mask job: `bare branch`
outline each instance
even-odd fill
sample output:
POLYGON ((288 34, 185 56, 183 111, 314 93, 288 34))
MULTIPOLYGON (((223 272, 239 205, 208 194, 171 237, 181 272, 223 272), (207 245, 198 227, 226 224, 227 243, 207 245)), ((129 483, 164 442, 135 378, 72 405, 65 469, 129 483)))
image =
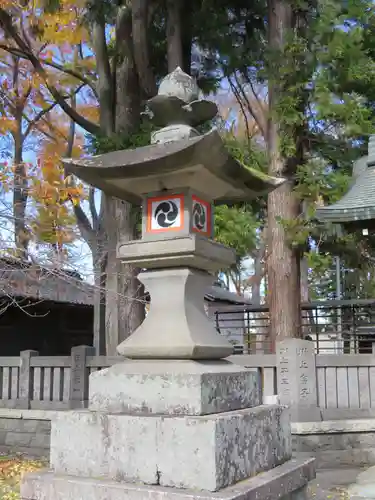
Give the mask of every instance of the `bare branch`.
POLYGON ((23 141, 27 138, 31 131, 38 121, 42 119, 44 115, 51 111, 57 104, 57 102, 56 101, 46 108, 42 110, 31 120, 25 115, 24 114, 23 118, 28 121, 28 125, 23 135, 23 141))
POLYGON ((249 125, 247 115, 243 105, 241 97, 238 90, 234 84, 230 77, 228 77, 228 81, 230 85, 232 91, 235 96, 238 103, 241 109, 242 114, 244 119, 246 131, 247 140, 250 141, 251 138, 249 125))
POLYGON ((74 70, 64 67, 64 66, 54 62, 41 58, 41 62, 46 65, 62 72, 75 78, 83 83, 89 87, 93 92, 96 98, 97 97, 98 97, 96 88, 94 84, 95 83, 91 81, 86 77, 80 73, 74 70))
MULTIPOLYGON (((23 135, 23 139, 24 139, 28 136, 31 131, 31 130, 36 124, 39 121, 47 114, 59 104, 55 100, 53 103, 46 108, 43 109, 31 120, 26 116, 23 117, 28 121, 28 126, 23 135)), ((74 91, 74 95, 78 94, 81 89, 86 85, 82 84, 74 91)), ((64 96, 64 100, 68 98, 68 96, 64 96)))
POLYGON ((237 75, 235 75, 236 84, 242 99, 244 100, 248 110, 251 115, 257 124, 264 138, 266 138, 266 132, 264 126, 264 122, 261 118, 258 110, 253 105, 248 98, 248 97, 245 90, 243 86, 239 80, 237 75))
POLYGON ((109 136, 113 131, 114 126, 113 103, 113 94, 114 90, 112 80, 111 70, 109 60, 105 29, 105 22, 103 18, 100 18, 93 23, 92 36, 96 60, 96 63, 98 75, 98 92, 101 105, 100 112, 100 123, 101 127, 109 136))
MULTIPOLYGON (((53 68, 75 78, 83 83, 89 87, 93 92, 95 97, 98 97, 94 82, 90 81, 87 77, 76 71, 66 67, 65 66, 50 60, 40 58, 40 62, 45 65, 53 68)), ((19 49, 2 44, 0 44, 0 49, 1 49, 15 56, 23 59, 30 60, 30 57, 26 53, 19 49)), ((42 52, 41 50, 37 52, 42 52)))

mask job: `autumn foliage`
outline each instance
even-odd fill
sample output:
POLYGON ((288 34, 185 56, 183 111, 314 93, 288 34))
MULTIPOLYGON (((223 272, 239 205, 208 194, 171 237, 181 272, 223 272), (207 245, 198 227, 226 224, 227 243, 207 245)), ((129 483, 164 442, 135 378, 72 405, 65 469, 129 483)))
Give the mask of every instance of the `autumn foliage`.
POLYGON ((19 489, 20 480, 25 473, 37 471, 46 466, 43 462, 35 460, 28 460, 21 458, 11 458, 5 457, 0 460, 0 498, 3 500, 17 500, 20 498, 19 489))
POLYGON ((83 152, 84 137, 69 120, 51 93, 54 88, 72 108, 92 122, 98 122, 98 114, 95 97, 91 87, 86 85, 95 79, 95 65, 91 55, 84 55, 87 32, 79 20, 83 9, 79 2, 61 1, 57 9, 40 1, 16 3, 0 0, 0 16, 8 16, 15 28, 21 33, 25 48, 37 56, 40 66, 36 68, 14 40, 4 36, 0 41, 0 141, 7 146, 1 150, 0 186, 5 196, 13 197, 14 244, 8 246, 24 253, 32 242, 49 244, 61 255, 65 245, 72 243, 76 237, 75 220, 73 209, 84 197, 84 187, 65 175, 61 161, 62 157, 80 156, 83 152))

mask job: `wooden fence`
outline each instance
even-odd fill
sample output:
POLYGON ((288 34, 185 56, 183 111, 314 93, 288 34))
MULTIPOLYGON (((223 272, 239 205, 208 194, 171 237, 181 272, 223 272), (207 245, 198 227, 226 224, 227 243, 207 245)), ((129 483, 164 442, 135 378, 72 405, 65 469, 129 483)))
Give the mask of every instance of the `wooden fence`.
POLYGON ((72 349, 71 356, 39 356, 37 351, 22 351, 19 357, 0 357, 0 408, 9 408, 55 410, 64 410, 74 408, 83 408, 87 406, 88 394, 89 375, 93 372, 112 365, 122 360, 120 357, 113 357, 95 356, 93 347, 79 346, 72 349))
MULTIPOLYGON (((75 408, 83 408, 87 406, 89 387, 89 374, 122 361, 120 357, 95 356, 91 347, 80 346, 72 349, 71 356, 63 357, 52 357, 38 356, 37 351, 23 351, 19 357, 0 357, 0 408, 11 408, 55 410, 63 410, 75 408)), ((316 355, 317 404, 321 409, 338 410, 352 410, 357 418, 361 410, 375 411, 375 355, 349 354, 345 355, 316 355)), ((276 354, 267 355, 233 355, 230 360, 245 367, 258 369, 262 382, 264 395, 277 395, 276 354)))

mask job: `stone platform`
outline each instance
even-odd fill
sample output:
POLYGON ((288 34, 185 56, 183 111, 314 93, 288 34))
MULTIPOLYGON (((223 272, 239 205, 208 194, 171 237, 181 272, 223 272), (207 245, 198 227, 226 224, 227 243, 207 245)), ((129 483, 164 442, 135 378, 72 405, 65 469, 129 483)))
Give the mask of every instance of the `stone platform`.
POLYGON ((133 361, 129 360, 125 363, 120 363, 109 368, 91 374, 89 390, 89 409, 95 411, 104 411, 112 413, 118 413, 148 415, 154 414, 173 415, 203 415, 249 408, 259 405, 261 401, 259 372, 255 369, 246 369, 228 361, 222 360, 211 361, 167 360, 133 361))
POLYGON ((259 474, 266 472, 264 488, 265 498, 277 498, 281 496, 266 497, 272 490, 272 484, 275 480, 281 492, 285 490, 285 496, 302 488, 314 474, 313 460, 308 459, 297 462, 291 460, 292 452, 290 414, 288 407, 277 405, 260 405, 260 379, 257 370, 248 370, 225 360, 207 361, 181 360, 134 360, 115 365, 90 376, 89 409, 60 413, 52 423, 50 465, 53 472, 37 476, 27 476, 22 483, 22 499, 27 500, 74 500, 142 498, 153 496, 174 496, 183 498, 252 498, 259 485, 259 474), (285 478, 286 484, 279 486, 279 477, 285 478), (298 479, 296 487, 293 477, 298 479))
POLYGON ((306 484, 315 477, 314 459, 292 459, 280 466, 217 492, 201 491, 186 489, 167 488, 156 485, 149 486, 112 481, 107 479, 87 478, 81 478, 57 474, 52 472, 30 473, 24 479, 21 486, 21 500, 151 500, 212 500, 306 500, 306 484))
POLYGON ((111 480, 157 484, 168 487, 187 488, 215 491, 277 466, 291 458, 292 452, 291 446, 289 409, 274 405, 201 416, 147 416, 117 415, 88 411, 78 411, 62 413, 53 424, 51 436, 51 466, 55 473, 86 477, 105 477, 111 480))

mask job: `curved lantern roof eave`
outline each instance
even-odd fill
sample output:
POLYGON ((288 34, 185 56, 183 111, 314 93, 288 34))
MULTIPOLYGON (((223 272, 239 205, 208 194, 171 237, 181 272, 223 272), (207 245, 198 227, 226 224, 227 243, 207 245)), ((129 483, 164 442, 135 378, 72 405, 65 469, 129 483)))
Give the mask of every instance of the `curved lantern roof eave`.
MULTIPOLYGON (((217 203, 227 203, 239 201, 248 201, 271 191, 284 183, 285 179, 268 176, 250 167, 243 165, 232 157, 227 151, 223 142, 217 130, 213 130, 204 135, 162 144, 154 144, 135 149, 123 150, 83 159, 62 159, 67 172, 100 189, 107 194, 134 204, 141 204, 142 196, 149 192, 133 192, 130 185, 130 181, 140 181, 152 178, 157 180, 164 177, 171 182, 172 174, 177 178, 179 174, 186 173, 187 169, 201 168, 207 171, 212 178, 219 179, 222 185, 228 185, 228 193, 232 188, 232 196, 225 196, 213 197, 217 203), (129 180, 129 186, 125 187, 124 182, 119 186, 120 181, 129 180)), ((178 185, 167 189, 189 188, 189 185, 182 186, 178 185)))

